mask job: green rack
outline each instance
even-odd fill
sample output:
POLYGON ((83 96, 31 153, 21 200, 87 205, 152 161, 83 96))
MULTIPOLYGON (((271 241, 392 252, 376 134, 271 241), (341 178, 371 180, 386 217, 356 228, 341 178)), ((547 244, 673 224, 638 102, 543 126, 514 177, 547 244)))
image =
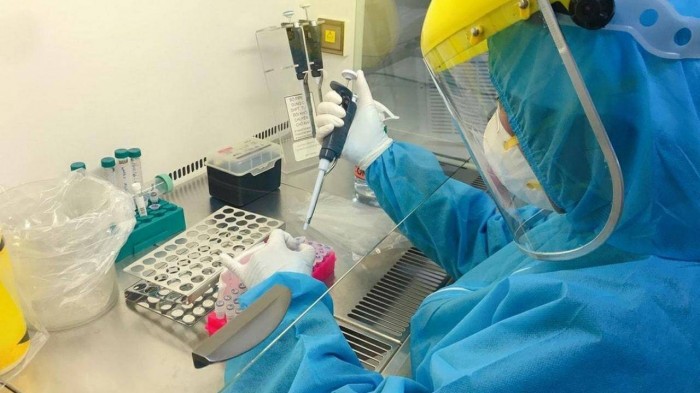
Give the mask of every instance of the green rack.
POLYGON ((148 205, 148 215, 144 217, 136 217, 137 222, 133 231, 120 251, 116 259, 117 262, 125 258, 138 254, 143 251, 153 247, 186 229, 184 210, 179 206, 170 202, 161 199, 158 204, 159 209, 153 209, 148 205))

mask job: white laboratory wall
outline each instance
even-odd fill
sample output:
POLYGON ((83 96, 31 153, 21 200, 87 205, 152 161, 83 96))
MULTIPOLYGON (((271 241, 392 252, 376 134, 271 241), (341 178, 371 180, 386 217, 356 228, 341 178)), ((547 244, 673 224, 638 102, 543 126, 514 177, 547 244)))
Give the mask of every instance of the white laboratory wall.
MULTIPOLYGON (((283 10, 295 9, 298 17, 304 15, 297 0, 227 1, 107 0, 0 0, 0 185, 6 186, 55 176, 66 171, 71 161, 85 161, 90 169, 98 168, 100 157, 111 155, 116 147, 141 147, 145 178, 175 169, 204 156, 213 149, 273 127, 266 104, 268 97, 255 38, 255 30, 280 23, 283 10)), ((312 2, 311 16, 346 20, 346 57, 326 55, 326 67, 331 77, 336 78, 342 69, 352 67, 355 1, 319 0, 312 2)))

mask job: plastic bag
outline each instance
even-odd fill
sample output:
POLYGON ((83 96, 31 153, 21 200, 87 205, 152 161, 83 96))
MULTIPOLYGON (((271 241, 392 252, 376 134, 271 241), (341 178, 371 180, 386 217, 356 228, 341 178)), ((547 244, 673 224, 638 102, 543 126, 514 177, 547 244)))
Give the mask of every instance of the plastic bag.
POLYGON ((0 223, 13 265, 15 278, 19 290, 27 295, 27 300, 40 321, 49 330, 60 330, 80 325, 99 317, 117 302, 116 276, 114 261, 118 252, 135 226, 134 206, 131 196, 103 180, 76 172, 65 177, 22 185, 6 191, 0 195, 0 223))

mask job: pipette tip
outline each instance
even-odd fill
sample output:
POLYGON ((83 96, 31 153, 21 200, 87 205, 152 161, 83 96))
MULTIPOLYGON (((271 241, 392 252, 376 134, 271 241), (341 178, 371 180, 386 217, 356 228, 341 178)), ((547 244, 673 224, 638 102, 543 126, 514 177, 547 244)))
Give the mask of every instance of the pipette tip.
POLYGON ((306 231, 308 229, 309 225, 308 221, 307 223, 306 221, 303 226, 303 230, 306 231))

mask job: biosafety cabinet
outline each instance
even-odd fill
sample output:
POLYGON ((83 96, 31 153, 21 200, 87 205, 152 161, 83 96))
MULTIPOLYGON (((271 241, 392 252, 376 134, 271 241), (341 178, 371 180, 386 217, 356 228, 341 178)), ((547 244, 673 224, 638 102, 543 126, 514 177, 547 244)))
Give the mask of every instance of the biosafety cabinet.
MULTIPOLYGON (((101 157, 119 147, 140 147, 144 180, 164 173, 173 180, 173 190, 162 198, 184 208, 187 230, 117 263, 120 301, 100 319, 75 329, 52 333, 47 344, 11 383, 21 391, 155 390, 210 391, 225 389, 223 361, 196 370, 191 356, 210 338, 205 328, 208 315, 215 310, 221 265, 216 265, 217 255, 235 247, 249 247, 262 240, 275 227, 332 248, 335 255, 334 274, 325 282, 334 303, 334 318, 363 366, 386 374, 409 374, 410 317, 424 298, 450 281, 450 277, 400 233, 402 223, 429 214, 423 204, 442 184, 413 197, 394 223, 383 210, 356 195, 364 175, 341 159, 327 176, 310 229, 302 229, 316 175, 320 145, 314 140, 313 110, 333 80, 343 82, 343 69, 363 70, 375 97, 400 118, 386 122, 388 135, 396 140, 419 144, 435 153, 449 178, 485 188, 452 124, 451 118, 422 61, 419 35, 429 0, 312 1, 306 10, 287 0, 245 5, 219 1, 191 6, 158 0, 145 5, 105 3, 99 10, 64 1, 56 12, 10 5, 15 33, 25 38, 7 56, 12 66, 0 67, 0 84, 12 94, 13 106, 0 115, 0 122, 15 131, 2 135, 0 155, 20 164, 0 173, 0 183, 10 186, 42 178, 62 176, 71 161, 84 161, 90 175, 101 157), (243 145, 252 137, 274 145, 281 156, 281 181, 278 191, 267 190, 251 202, 233 207, 210 195, 206 158, 226 147, 243 145), (180 282, 160 281, 142 274, 162 262, 163 275, 198 270, 180 282), (43 130, 43 140, 32 137, 34 130, 43 130), (43 160, 28 160, 28 155, 41 155, 43 160)), ((233 382, 246 380, 248 373, 257 369, 307 315, 295 320, 283 320, 264 341, 264 350, 245 367, 233 372, 233 382)), ((254 321, 256 314, 251 306, 229 321, 254 321)), ((243 160, 255 162, 253 148, 243 160)), ((310 307, 326 307, 318 301, 310 307)))

